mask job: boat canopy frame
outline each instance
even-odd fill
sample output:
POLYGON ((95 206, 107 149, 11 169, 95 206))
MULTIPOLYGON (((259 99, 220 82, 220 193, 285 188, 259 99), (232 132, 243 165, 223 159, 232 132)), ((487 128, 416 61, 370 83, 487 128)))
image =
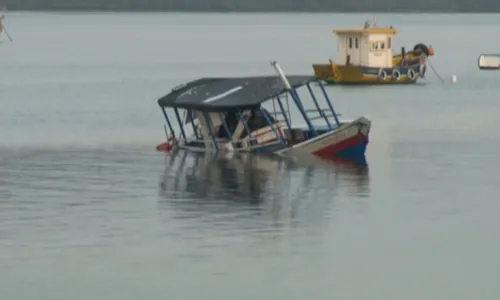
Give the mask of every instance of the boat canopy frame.
MULTIPOLYGON (((276 76, 225 78, 201 78, 176 87, 168 94, 158 100, 158 104, 161 108, 167 124, 171 137, 176 137, 176 132, 166 111, 167 107, 173 109, 180 129, 180 136, 187 142, 188 138, 184 129, 184 124, 191 123, 195 137, 199 140, 206 138, 198 130, 194 122, 196 118, 194 111, 200 111, 208 126, 208 134, 212 139, 213 148, 217 153, 219 149, 209 113, 217 113, 221 122, 221 126, 228 136, 229 143, 234 143, 230 138, 230 131, 224 117, 228 113, 236 113, 237 121, 242 123, 247 136, 252 140, 252 133, 242 113, 248 110, 259 111, 263 116, 267 125, 271 128, 279 142, 286 145, 285 139, 276 128, 278 116, 282 116, 283 120, 290 132, 292 131, 292 123, 289 105, 289 95, 306 123, 313 138, 319 134, 312 122, 315 119, 323 118, 329 131, 341 125, 334 107, 322 82, 313 76, 286 76, 290 89, 276 76), (316 109, 305 109, 297 90, 305 85, 316 109), (314 82, 319 86, 328 108, 321 108, 318 99, 311 86, 314 82), (260 105, 270 100, 273 104, 273 113, 269 113, 260 105), (307 116, 311 112, 320 114, 314 118, 307 116), (179 112, 180 109, 185 109, 183 120, 179 112), (273 123, 270 116, 276 117, 273 123), (288 109, 285 109, 284 100, 288 109), (329 121, 333 116, 333 122, 329 121), (279 110, 275 109, 277 104, 279 110)), ((165 132, 168 138, 167 128, 165 126, 165 132)))

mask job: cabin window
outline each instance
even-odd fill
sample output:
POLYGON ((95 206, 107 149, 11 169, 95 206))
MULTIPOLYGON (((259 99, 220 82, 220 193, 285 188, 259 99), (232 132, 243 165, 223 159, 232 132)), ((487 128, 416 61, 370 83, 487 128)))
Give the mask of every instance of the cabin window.
POLYGON ((349 48, 352 49, 352 37, 349 37, 349 48))
POLYGON ((356 37, 355 40, 355 47, 357 50, 359 46, 358 41, 358 37, 356 37))
POLYGON ((389 37, 388 40, 388 49, 391 49, 391 37, 389 37))
MULTIPOLYGON (((371 45, 370 50, 372 51, 376 51, 385 50, 386 45, 385 41, 374 41, 370 43, 372 44, 371 45)), ((389 49, 388 47, 387 49, 389 49)))

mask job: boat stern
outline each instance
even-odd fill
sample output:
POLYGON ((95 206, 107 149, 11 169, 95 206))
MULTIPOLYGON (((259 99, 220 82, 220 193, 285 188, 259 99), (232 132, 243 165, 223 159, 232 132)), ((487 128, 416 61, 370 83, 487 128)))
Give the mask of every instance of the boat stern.
POLYGON ((358 160, 364 158, 367 146, 369 142, 369 134, 371 127, 371 121, 365 117, 360 118, 344 124, 337 128, 326 132, 314 138, 310 139, 279 152, 279 154, 290 156, 296 156, 310 154, 323 158, 331 159, 332 158, 341 158, 347 160, 358 160))
POLYGON ((330 63, 326 64, 314 64, 312 65, 315 77, 320 80, 332 80, 334 77, 334 66, 331 61, 330 63))
POLYGON ((324 158, 340 157, 349 160, 356 160, 365 156, 367 146, 369 142, 369 134, 371 127, 371 121, 365 117, 361 117, 351 122, 343 125, 337 130, 327 133, 329 135, 324 138, 323 142, 318 144, 312 152, 315 155, 324 158))

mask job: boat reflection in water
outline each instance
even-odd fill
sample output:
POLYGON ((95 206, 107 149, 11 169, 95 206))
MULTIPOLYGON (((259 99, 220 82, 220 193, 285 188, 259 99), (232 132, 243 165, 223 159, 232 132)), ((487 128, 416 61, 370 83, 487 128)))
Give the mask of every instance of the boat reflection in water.
POLYGON ((189 203, 203 205, 210 205, 210 203, 242 204, 242 205, 270 203, 274 205, 278 202, 312 202, 316 201, 331 202, 333 197, 367 197, 369 193, 369 181, 368 166, 365 162, 351 163, 353 162, 326 161, 312 156, 308 159, 302 156, 299 162, 289 159, 251 154, 236 154, 232 157, 216 156, 208 154, 178 151, 166 156, 165 170, 160 182, 162 202, 169 206, 189 203))
POLYGON ((323 247, 314 248, 310 245, 321 245, 325 241, 324 237, 333 233, 331 220, 344 215, 356 214, 370 205, 369 199, 361 198, 369 195, 368 171, 366 165, 362 167, 350 164, 326 163, 317 159, 304 161, 305 156, 301 156, 300 162, 280 158, 247 154, 239 154, 229 158, 178 150, 177 154, 167 155, 165 171, 162 177, 158 214, 168 233, 176 241, 169 246, 169 250, 190 261, 211 262, 218 257, 222 264, 231 264, 231 258, 238 260, 243 256, 264 255, 313 255, 323 247))

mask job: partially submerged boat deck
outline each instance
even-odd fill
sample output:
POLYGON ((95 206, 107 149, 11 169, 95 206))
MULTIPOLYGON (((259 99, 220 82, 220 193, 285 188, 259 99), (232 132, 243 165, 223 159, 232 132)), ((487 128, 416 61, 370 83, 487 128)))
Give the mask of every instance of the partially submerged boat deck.
POLYGON ((159 99, 158 103, 162 110, 167 124, 167 141, 156 148, 161 151, 170 151, 173 147, 194 151, 209 151, 264 152, 287 156, 296 156, 302 154, 314 154, 321 157, 330 157, 336 155, 349 159, 365 155, 371 123, 368 119, 361 117, 351 122, 341 122, 333 106, 323 85, 314 76, 285 76, 275 61, 273 65, 280 76, 237 77, 233 78, 202 78, 174 88, 171 93, 159 99), (311 110, 305 108, 297 90, 306 86, 314 106, 311 110), (289 97, 293 102, 294 106, 306 125, 293 126, 289 97), (180 134, 176 133, 166 109, 172 109, 178 124, 180 134), (313 83, 317 84, 324 97, 322 108, 315 94, 313 83), (265 102, 272 103, 272 110, 262 107, 265 102), (319 126, 316 121, 322 119, 325 123, 319 126), (191 129, 191 134, 186 133, 191 129))

